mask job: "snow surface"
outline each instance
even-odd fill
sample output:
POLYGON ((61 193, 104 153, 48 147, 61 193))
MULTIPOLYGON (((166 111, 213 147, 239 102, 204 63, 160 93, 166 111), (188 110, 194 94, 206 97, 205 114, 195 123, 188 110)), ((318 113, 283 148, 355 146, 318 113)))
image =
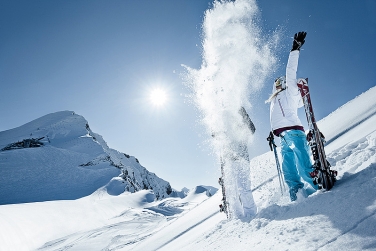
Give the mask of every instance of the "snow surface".
MULTIPOLYGON (((376 250, 376 128, 375 123, 376 87, 374 87, 343 106, 318 123, 329 143, 326 148, 329 161, 334 169, 339 171, 338 180, 331 191, 319 191, 305 199, 300 196, 296 202, 290 202, 287 193, 281 194, 273 153, 268 152, 251 160, 251 175, 254 197, 258 207, 258 213, 254 219, 249 222, 234 220, 228 221, 223 213, 218 212, 221 196, 221 192, 212 187, 198 186, 190 191, 185 198, 168 198, 157 201, 154 194, 147 189, 134 193, 124 192, 120 193, 122 184, 117 177, 88 196, 72 200, 60 200, 31 203, 0 205, 0 250, 342 250, 376 250)), ((16 177, 11 177, 14 185, 18 185, 16 177)))

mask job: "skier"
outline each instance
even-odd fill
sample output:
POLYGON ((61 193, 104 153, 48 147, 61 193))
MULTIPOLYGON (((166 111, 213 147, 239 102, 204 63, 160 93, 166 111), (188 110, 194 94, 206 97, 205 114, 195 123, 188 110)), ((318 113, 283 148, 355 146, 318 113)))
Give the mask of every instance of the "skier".
POLYGON ((227 117, 230 124, 228 131, 211 135, 224 142, 227 142, 226 147, 223 148, 220 156, 222 175, 220 179, 220 183, 222 187, 223 197, 223 205, 220 205, 221 209, 235 218, 247 220, 255 216, 257 210, 252 193, 250 177, 250 166, 248 149, 247 145, 249 136, 255 132, 255 127, 243 106, 237 112, 233 111, 228 111, 227 117), (225 186, 231 186, 232 188, 225 191, 225 186), (233 194, 227 194, 228 191, 233 191, 233 194), (230 207, 230 212, 225 211, 230 207))
POLYGON ((305 197, 315 192, 318 188, 313 182, 309 172, 313 171, 308 146, 304 129, 297 113, 299 108, 303 106, 302 98, 297 86, 297 78, 296 76, 299 56, 301 46, 305 43, 306 32, 299 32, 295 34, 292 48, 290 52, 286 69, 286 76, 280 77, 275 80, 273 87, 273 93, 267 101, 270 102, 270 121, 273 134, 280 138, 282 158, 282 171, 286 182, 289 188, 290 200, 294 202, 297 198, 297 194, 300 189, 305 197), (301 178, 307 183, 305 186, 301 178))

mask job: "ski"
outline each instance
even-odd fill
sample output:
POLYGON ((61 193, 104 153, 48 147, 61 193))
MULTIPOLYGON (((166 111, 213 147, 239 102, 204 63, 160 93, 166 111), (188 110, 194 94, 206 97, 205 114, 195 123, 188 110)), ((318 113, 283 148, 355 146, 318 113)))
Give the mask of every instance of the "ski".
POLYGON ((279 181, 282 195, 283 195, 283 190, 285 190, 285 187, 282 173, 278 156, 276 148, 277 147, 274 140, 274 136, 272 131, 271 131, 267 140, 269 143, 269 144, 271 151, 274 151, 274 153, 276 164, 279 181))
POLYGON ((223 175, 219 178, 218 182, 221 187, 222 191, 222 204, 219 205, 220 209, 220 212, 222 212, 226 213, 227 218, 229 219, 229 210, 228 206, 229 204, 227 200, 225 188, 224 179, 224 163, 222 159, 221 160, 221 175, 223 175))
POLYGON ((336 180, 337 171, 329 169, 331 166, 329 162, 327 161, 324 146, 325 139, 323 135, 318 128, 316 122, 313 110, 309 89, 308 84, 308 78, 304 79, 299 79, 298 83, 298 87, 302 97, 304 103, 304 107, 309 128, 307 139, 309 143, 313 157, 314 163, 314 170, 310 174, 313 180, 314 184, 318 185, 319 189, 323 189, 330 190, 333 186, 336 180))

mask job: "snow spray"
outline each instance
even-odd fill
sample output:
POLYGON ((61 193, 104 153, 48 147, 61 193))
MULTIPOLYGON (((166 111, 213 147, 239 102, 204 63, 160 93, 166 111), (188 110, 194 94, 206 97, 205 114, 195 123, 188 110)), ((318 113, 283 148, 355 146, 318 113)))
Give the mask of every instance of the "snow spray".
MULTIPOLYGON (((227 196, 230 207, 230 214, 235 218, 240 218, 244 213, 244 197, 241 201, 240 190, 251 190, 249 160, 235 161, 239 145, 247 145, 251 139, 249 129, 244 124, 239 110, 242 106, 249 111, 252 107, 249 97, 251 93, 260 90, 267 76, 271 73, 276 60, 271 49, 274 43, 274 37, 262 37, 261 30, 257 24, 259 11, 255 0, 237 0, 235 1, 215 1, 212 8, 206 11, 202 27, 203 37, 203 59, 201 68, 197 70, 187 67, 187 83, 192 92, 191 98, 194 104, 200 111, 201 115, 200 119, 210 135, 210 142, 213 150, 224 167, 224 181, 227 196)), ((253 203, 253 197, 249 198, 253 203)))

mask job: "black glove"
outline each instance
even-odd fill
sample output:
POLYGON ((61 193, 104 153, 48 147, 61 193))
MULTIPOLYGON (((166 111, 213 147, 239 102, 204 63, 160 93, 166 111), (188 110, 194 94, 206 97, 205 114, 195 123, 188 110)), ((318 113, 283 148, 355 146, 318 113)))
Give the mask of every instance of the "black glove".
POLYGON ((300 50, 301 46, 305 43, 305 38, 307 33, 305 32, 299 32, 295 34, 294 37, 293 45, 291 51, 298 50, 300 50))

